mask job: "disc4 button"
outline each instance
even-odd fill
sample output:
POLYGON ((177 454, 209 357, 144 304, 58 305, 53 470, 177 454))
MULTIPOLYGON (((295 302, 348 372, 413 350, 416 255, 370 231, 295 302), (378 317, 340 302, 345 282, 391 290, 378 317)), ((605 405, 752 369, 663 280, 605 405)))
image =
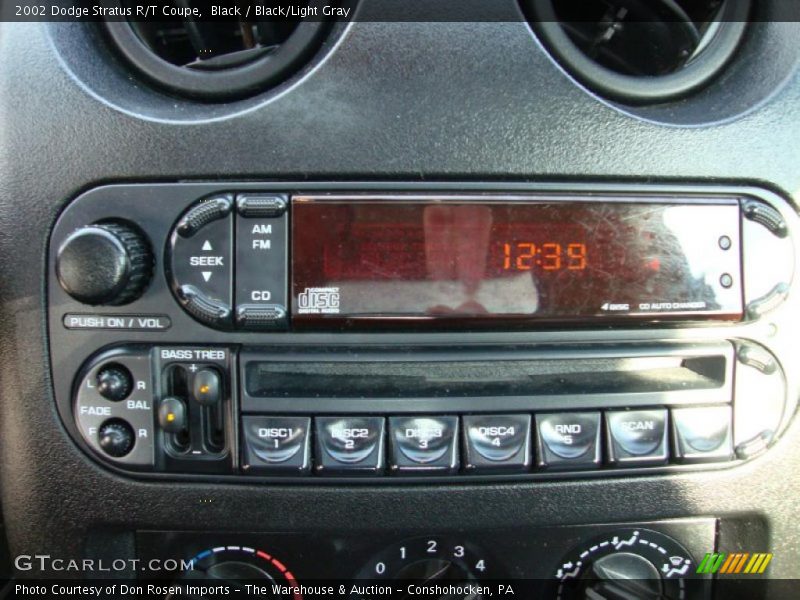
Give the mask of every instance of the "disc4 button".
POLYGON ((465 466, 468 471, 487 470, 526 470, 530 465, 530 453, 531 419, 530 415, 475 415, 463 417, 464 430, 465 466))

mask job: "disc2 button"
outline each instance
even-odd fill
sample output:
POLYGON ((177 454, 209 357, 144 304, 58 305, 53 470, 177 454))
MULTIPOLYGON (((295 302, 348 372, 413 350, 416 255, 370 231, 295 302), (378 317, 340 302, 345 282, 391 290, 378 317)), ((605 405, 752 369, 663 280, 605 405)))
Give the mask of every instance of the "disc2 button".
POLYGON ((288 417, 244 416, 242 420, 244 442, 242 462, 242 468, 247 473, 257 473, 299 475, 308 473, 310 469, 310 429, 311 419, 307 417, 288 417))
POLYGON ((490 470, 495 471, 503 470, 516 471, 527 470, 530 464, 531 415, 474 415, 463 417, 464 430, 465 466, 468 471, 490 470))
POLYGON ((667 459, 667 409, 662 409, 648 410, 610 411, 605 414, 608 445, 608 459, 609 463, 620 466, 648 465, 664 463, 667 459))
POLYGON ((365 417, 349 416, 347 417, 315 417, 316 450, 315 455, 316 462, 315 470, 322 475, 332 474, 351 475, 377 475, 383 470, 385 462, 384 450, 385 422, 384 417, 365 417))
POLYGON ((600 465, 600 412, 586 412, 584 413, 552 413, 535 415, 538 436, 539 466, 547 468, 570 469, 593 468, 600 465))
POLYGON ((390 417, 389 422, 391 441, 391 469, 403 473, 430 473, 453 472, 459 468, 458 451, 458 416, 413 416, 411 417, 390 417))

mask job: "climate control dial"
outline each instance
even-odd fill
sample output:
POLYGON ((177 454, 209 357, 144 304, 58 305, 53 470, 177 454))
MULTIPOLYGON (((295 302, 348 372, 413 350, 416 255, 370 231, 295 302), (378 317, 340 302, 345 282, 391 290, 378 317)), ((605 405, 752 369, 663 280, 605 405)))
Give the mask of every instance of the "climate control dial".
POLYGON ((698 600, 705 597, 705 579, 696 573, 696 565, 687 550, 675 540, 658 532, 642 529, 627 529, 594 539, 576 550, 565 560, 556 573, 558 591, 555 597, 561 600, 582 600, 589 598, 596 600, 625 600, 633 598, 644 600, 698 600))

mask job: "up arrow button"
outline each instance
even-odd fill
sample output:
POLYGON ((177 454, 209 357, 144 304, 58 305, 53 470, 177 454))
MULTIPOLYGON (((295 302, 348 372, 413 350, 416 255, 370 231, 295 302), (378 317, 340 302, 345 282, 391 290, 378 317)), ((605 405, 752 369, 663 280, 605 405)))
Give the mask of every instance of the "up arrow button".
POLYGON ((202 247, 202 251, 212 251, 213 249, 211 244, 210 241, 206 240, 203 245, 202 247))

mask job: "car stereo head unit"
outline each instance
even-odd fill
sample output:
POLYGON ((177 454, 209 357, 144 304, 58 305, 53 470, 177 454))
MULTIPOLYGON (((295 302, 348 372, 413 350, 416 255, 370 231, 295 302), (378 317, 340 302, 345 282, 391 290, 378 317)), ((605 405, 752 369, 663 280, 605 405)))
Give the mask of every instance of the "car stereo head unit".
MULTIPOLYGON (((741 322, 752 298, 785 293, 784 282, 773 277, 769 291, 761 289, 775 255, 769 255, 787 234, 781 214, 762 201, 730 195, 578 194, 467 194, 271 193, 243 191, 207 194, 183 206, 170 221, 166 244, 152 242, 166 222, 142 204, 123 216, 108 213, 68 232, 54 247, 55 276, 61 290, 84 305, 125 305, 137 299, 152 280, 152 267, 163 255, 163 270, 176 301, 197 321, 219 330, 418 330, 584 327, 661 322, 741 322), (743 268, 743 255, 761 258, 761 266, 747 273, 743 268), (759 240, 748 247, 745 237, 759 240), (761 234, 742 234, 757 228, 761 234)), ((74 314, 65 325, 78 328, 85 324, 74 314)))
POLYGON ((788 367, 800 332, 793 283, 797 215, 775 194, 750 188, 578 187, 560 190, 517 184, 498 192, 475 184, 450 185, 236 184, 186 183, 101 186, 82 194, 59 215, 50 239, 48 270, 49 341, 56 400, 65 427, 83 449, 111 468, 138 476, 212 478, 216 481, 345 481, 366 475, 373 481, 423 476, 469 479, 604 476, 727 467, 752 458, 778 440, 800 398, 800 374, 788 367))

